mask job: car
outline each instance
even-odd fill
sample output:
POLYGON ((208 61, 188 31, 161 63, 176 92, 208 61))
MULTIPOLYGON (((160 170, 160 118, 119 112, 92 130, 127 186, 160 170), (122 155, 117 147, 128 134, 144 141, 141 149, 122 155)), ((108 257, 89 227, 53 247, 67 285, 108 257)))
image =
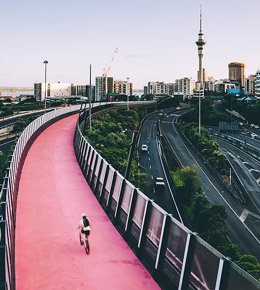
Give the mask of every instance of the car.
POLYGON ((180 110, 181 109, 179 105, 177 108, 176 106, 176 110, 180 110))
POLYGON ((255 128, 258 129, 259 129, 259 125, 255 125, 255 128))
POLYGON ((141 146, 141 151, 143 152, 147 152, 148 150, 148 145, 144 144, 141 146))
POLYGON ((155 192, 164 192, 165 188, 165 183, 163 178, 161 177, 156 177, 154 182, 154 186, 155 192))

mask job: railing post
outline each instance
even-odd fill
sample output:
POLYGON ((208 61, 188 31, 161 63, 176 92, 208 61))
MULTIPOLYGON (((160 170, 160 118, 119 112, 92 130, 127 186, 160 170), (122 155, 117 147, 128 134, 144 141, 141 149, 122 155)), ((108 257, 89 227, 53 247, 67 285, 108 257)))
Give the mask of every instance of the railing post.
POLYGON ((229 273, 231 261, 232 260, 228 257, 222 257, 219 261, 219 265, 218 270, 215 287, 215 290, 225 290, 226 288, 227 278, 229 273))
POLYGON ((89 145, 86 141, 87 145, 85 155, 82 161, 82 164, 81 169, 84 176, 85 178, 85 171, 87 164, 90 151, 91 148, 90 143, 89 145))
POLYGON ((114 216, 115 218, 115 223, 117 223, 119 217, 121 205, 122 203, 124 192, 126 183, 125 179, 123 179, 121 188, 119 197, 116 208, 114 216))
POLYGON ((96 154, 95 161, 93 169, 92 176, 90 180, 90 184, 89 185, 92 190, 93 190, 92 185, 93 187, 93 176, 94 176, 97 164, 97 163, 99 156, 100 155, 96 154))
POLYGON ((100 164, 99 171, 98 172, 97 181, 94 189, 93 190, 94 194, 97 195, 97 191, 99 184, 100 176, 101 174, 104 161, 102 157, 100 164))
POLYGON ((192 233, 192 232, 187 235, 187 237, 186 244, 184 254, 181 273, 178 289, 179 290, 188 290, 189 285, 189 281, 194 254, 195 247, 196 241, 196 233, 192 233))
POLYGON ((157 254, 155 266, 156 271, 157 269, 157 274, 159 274, 162 270, 167 248, 168 239, 171 221, 171 216, 173 215, 165 214, 164 217, 161 231, 159 244, 157 254))
POLYGON ((82 164, 84 160, 86 147, 87 146, 86 143, 87 145, 86 139, 85 141, 83 137, 82 136, 83 141, 81 142, 83 143, 80 155, 79 155, 80 157, 78 162, 80 166, 81 168, 82 166, 82 164))
POLYGON ((91 170, 91 166, 93 161, 95 151, 93 147, 92 150, 89 166, 88 169, 86 173, 86 177, 87 183, 89 179, 89 175, 91 170))
POLYGON ((152 200, 147 199, 146 202, 144 213, 141 230, 140 233, 138 244, 138 254, 141 255, 143 250, 145 238, 148 226, 148 225, 150 218, 152 206, 152 200))
POLYGON ((136 187, 133 191, 131 198, 129 210, 129 213, 128 214, 126 223, 125 228, 126 236, 129 232, 130 227, 129 225, 131 221, 133 216, 134 210, 136 204, 137 196, 137 191, 136 187))
POLYGON ((105 175, 104 179, 103 184, 100 195, 100 203, 102 206, 103 197, 104 199, 105 188, 107 180, 109 169, 110 171, 110 167, 107 163, 106 172, 105 170, 105 175))
POLYGON ((83 172, 82 170, 84 177, 85 175, 86 180, 87 178, 87 169, 86 169, 87 167, 91 152, 91 148, 93 153, 93 149, 90 145, 89 143, 88 147, 88 151, 87 156, 84 167, 83 168, 83 172))
POLYGON ((115 184, 117 177, 117 171, 114 171, 113 178, 110 191, 107 202, 106 207, 106 209, 109 209, 111 205, 112 198, 115 186, 115 184))

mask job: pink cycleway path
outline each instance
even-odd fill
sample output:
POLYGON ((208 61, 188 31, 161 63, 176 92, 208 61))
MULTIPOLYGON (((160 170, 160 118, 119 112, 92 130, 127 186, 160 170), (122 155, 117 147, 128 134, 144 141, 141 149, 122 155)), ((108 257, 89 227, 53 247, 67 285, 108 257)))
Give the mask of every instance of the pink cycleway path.
POLYGON ((159 289, 159 287, 116 230, 95 198, 84 178, 76 160, 73 145, 73 137, 77 116, 71 116, 56 123, 48 128, 36 139, 27 156, 22 173, 18 196, 15 253, 16 290, 39 289, 99 289, 159 289), (88 257, 79 243, 77 226, 82 212, 86 212, 91 221, 92 229, 90 239, 91 252, 88 257))

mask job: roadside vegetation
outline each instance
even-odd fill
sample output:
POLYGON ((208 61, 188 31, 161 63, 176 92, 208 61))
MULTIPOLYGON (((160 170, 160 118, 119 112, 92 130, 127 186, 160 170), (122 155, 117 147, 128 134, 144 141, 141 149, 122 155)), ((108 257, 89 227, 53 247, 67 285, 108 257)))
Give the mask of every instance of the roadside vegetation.
POLYGON ((258 125, 260 125, 260 103, 258 100, 256 104, 250 104, 240 103, 242 104, 237 103, 237 102, 236 98, 229 96, 225 96, 224 101, 223 99, 222 103, 225 109, 231 110, 231 108, 236 111, 246 119, 250 124, 252 123, 258 125))
POLYGON ((192 224, 192 230, 197 232, 201 238, 202 238, 226 256, 230 257, 236 264, 260 281, 260 265, 255 256, 249 255, 241 255, 241 253, 238 245, 231 243, 227 236, 228 236, 228 232, 225 223, 227 216, 224 206, 219 204, 210 204, 208 199, 202 191, 198 178, 198 170, 196 166, 191 167, 185 167, 172 173, 172 175, 176 189, 177 196, 184 206, 192 224))
MULTIPOLYGON (((226 114, 217 112, 214 109, 211 105, 211 99, 208 97, 203 98, 205 99, 201 99, 201 123, 205 126, 214 126, 218 127, 219 123, 219 121, 230 121, 230 117, 226 114)), ((182 116, 181 118, 184 122, 191 123, 198 123, 198 118, 199 114, 198 109, 199 111, 198 104, 198 98, 193 98, 191 101, 191 106, 194 107, 194 110, 182 116)))
MULTIPOLYGON (((128 154, 132 138, 133 132, 137 130, 139 123, 144 118, 144 112, 141 110, 129 109, 131 110, 123 109, 114 111, 101 115, 92 121, 92 130, 85 129, 84 135, 90 144, 98 151, 100 155, 118 171, 123 175, 125 174, 126 166, 127 166, 128 154)), ((137 187, 141 189, 144 187, 146 174, 139 172, 138 163, 138 149, 135 148, 131 165, 130 175, 128 179, 137 187)))
POLYGON ((21 102, 17 104, 13 104, 11 99, 8 99, 8 98, 3 101, 1 99, 0 104, 0 117, 3 117, 13 115, 15 112, 26 111, 41 109, 43 107, 39 105, 34 97, 31 98, 29 98, 24 101, 21 101, 21 102))
POLYGON ((193 122, 191 123, 187 123, 180 120, 179 124, 182 130, 186 136, 196 148, 215 170, 221 175, 225 175, 229 167, 225 156, 220 150, 219 146, 217 142, 211 138, 208 132, 205 128, 201 127, 201 134, 199 134, 198 124, 193 122))
POLYGON ((7 167, 7 159, 3 152, 1 150, 0 153, 0 184, 2 183, 5 173, 5 171, 7 167))
POLYGON ((24 118, 19 118, 14 125, 12 132, 13 133, 23 132, 23 131, 31 122, 35 120, 38 116, 30 116, 32 117, 24 118))

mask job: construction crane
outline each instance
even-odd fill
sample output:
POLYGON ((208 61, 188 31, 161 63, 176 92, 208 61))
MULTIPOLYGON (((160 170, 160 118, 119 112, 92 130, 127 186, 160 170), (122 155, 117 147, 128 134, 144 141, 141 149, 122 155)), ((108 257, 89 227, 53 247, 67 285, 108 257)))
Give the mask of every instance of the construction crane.
POLYGON ((114 52, 113 56, 107 69, 106 71, 106 68, 103 69, 104 73, 105 81, 105 94, 107 98, 108 92, 108 87, 107 80, 107 76, 111 68, 111 66, 114 60, 116 55, 118 52, 118 48, 116 48, 114 52))

